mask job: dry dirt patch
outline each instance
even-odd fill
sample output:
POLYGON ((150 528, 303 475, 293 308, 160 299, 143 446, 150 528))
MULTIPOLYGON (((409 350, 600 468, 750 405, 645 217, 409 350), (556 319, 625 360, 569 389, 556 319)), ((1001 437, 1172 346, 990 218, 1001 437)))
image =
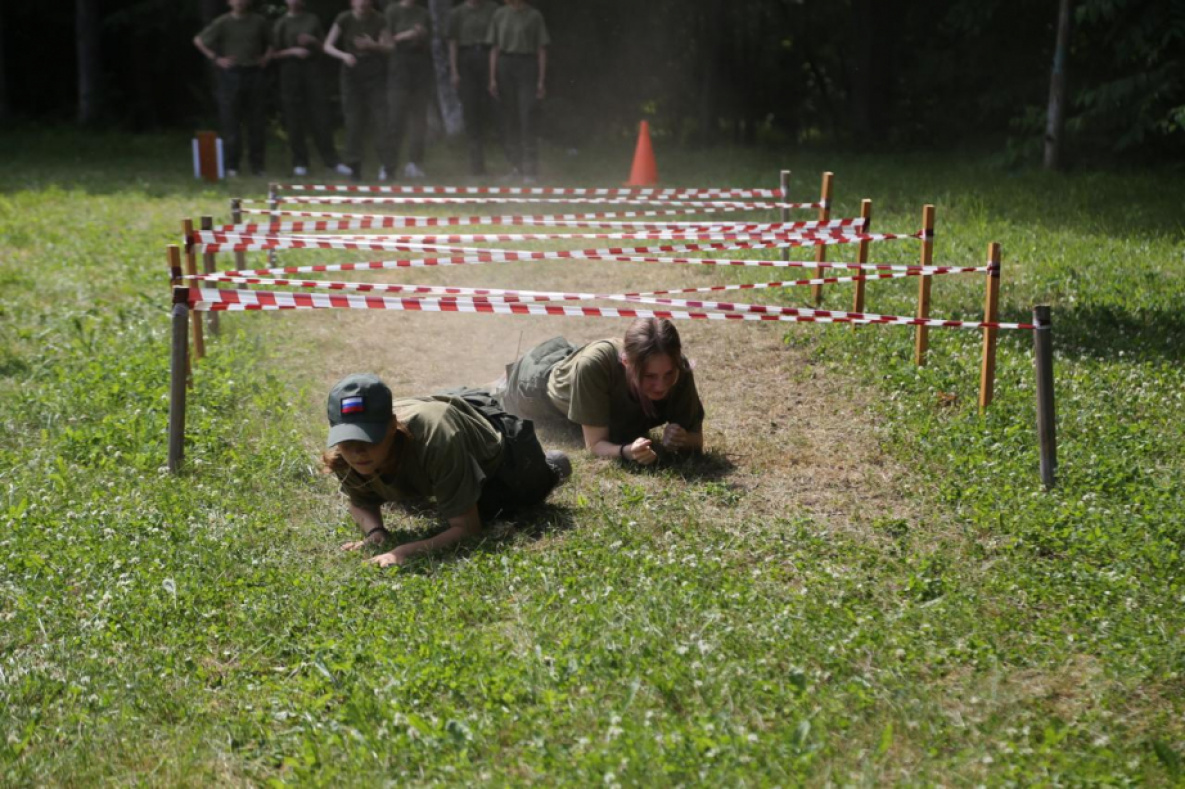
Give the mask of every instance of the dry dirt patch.
MULTIPOLYGON (((711 517, 738 523, 760 521, 781 516, 810 515, 826 521, 831 528, 850 530, 877 517, 908 517, 901 472, 881 449, 868 395, 850 381, 812 363, 808 351, 782 343, 784 331, 843 331, 847 328, 682 320, 678 325, 707 409, 706 444, 732 464, 720 482, 744 493, 726 504, 716 505, 711 517)), ((254 321, 272 344, 283 343, 276 356, 286 366, 286 377, 309 385, 303 407, 315 425, 323 421, 324 394, 342 375, 366 370, 381 375, 398 395, 421 394, 459 385, 480 385, 493 381, 518 353, 559 334, 576 343, 622 334, 629 319, 573 318, 336 310, 235 317, 236 321, 254 321)), ((726 282, 731 272, 707 268, 649 264, 567 261, 495 264, 386 272, 375 281, 580 291, 645 290, 726 282)), ((545 443, 578 451, 577 434, 540 430, 545 443)), ((579 457, 575 473, 597 476, 607 462, 579 457)), ((311 263, 316 253, 289 252, 283 262, 311 263)), ((638 485, 666 485, 665 480, 639 475, 638 485)))

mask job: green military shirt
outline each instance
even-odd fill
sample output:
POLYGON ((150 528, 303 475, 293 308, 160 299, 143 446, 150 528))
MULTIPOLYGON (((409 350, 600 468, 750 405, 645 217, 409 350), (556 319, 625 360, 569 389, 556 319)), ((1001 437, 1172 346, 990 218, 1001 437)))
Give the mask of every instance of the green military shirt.
POLYGON ((482 415, 461 398, 444 395, 394 399, 393 410, 399 423, 410 431, 411 438, 397 437, 398 465, 392 474, 363 477, 351 469, 339 475, 342 490, 354 504, 361 506, 377 505, 389 501, 407 502, 435 498, 441 516, 446 519, 463 514, 479 500, 484 480, 498 471, 503 459, 503 438, 482 415))
POLYGON ((595 341, 576 350, 553 367, 548 379, 547 393, 550 403, 572 422, 592 427, 609 427, 611 442, 624 443, 647 434, 651 428, 668 423, 678 424, 689 432, 699 433, 704 419, 704 410, 690 369, 681 370, 677 381, 663 401, 654 402, 655 416, 648 416, 632 393, 621 358, 622 340, 595 341))
POLYGON ((378 12, 372 10, 365 13, 361 19, 355 17, 352 11, 346 11, 339 14, 335 19, 334 24, 339 27, 341 34, 335 45, 337 49, 361 59, 380 58, 385 54, 378 50, 369 50, 361 51, 355 48, 354 41, 356 37, 367 35, 376 41, 380 40, 383 31, 387 29, 384 16, 378 12))
POLYGON ((276 21, 273 32, 276 47, 281 50, 305 46, 300 43, 300 35, 307 35, 316 38, 319 42, 323 42, 325 38, 325 33, 319 18, 312 13, 302 12, 297 14, 287 14, 276 21))
POLYGON ((496 47, 502 52, 509 54, 534 54, 541 48, 550 45, 550 38, 542 14, 535 8, 528 6, 517 9, 507 6, 501 6, 493 15, 487 35, 486 42, 496 47))
POLYGON ((217 18, 199 34, 201 41, 219 56, 233 58, 236 66, 247 67, 258 66, 271 43, 271 28, 263 16, 251 12, 239 18, 228 12, 217 18))
POLYGON ((487 43, 487 37, 492 19, 499 6, 491 0, 482 0, 475 6, 463 1, 451 10, 448 21, 447 38, 462 47, 487 43))
POLYGON ((396 51, 407 52, 424 52, 428 51, 432 28, 430 15, 428 10, 422 6, 418 5, 405 6, 400 3, 392 2, 387 7, 385 11, 386 24, 392 36, 406 32, 418 25, 423 27, 427 32, 426 36, 408 41, 400 41, 396 43, 396 51))

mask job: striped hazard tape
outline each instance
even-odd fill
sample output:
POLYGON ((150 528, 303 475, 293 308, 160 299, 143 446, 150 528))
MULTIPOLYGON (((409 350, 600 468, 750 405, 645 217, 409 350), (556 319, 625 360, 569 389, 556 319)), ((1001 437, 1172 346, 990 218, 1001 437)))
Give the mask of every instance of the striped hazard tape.
POLYGON ((514 225, 565 224, 569 221, 590 221, 612 219, 628 219, 694 215, 716 213, 727 213, 731 209, 703 208, 671 208, 659 210, 570 213, 566 214, 476 217, 403 216, 387 214, 360 214, 323 211, 296 210, 246 207, 241 209, 241 214, 270 216, 274 219, 287 218, 350 219, 382 217, 396 217, 407 222, 406 226, 444 226, 480 224, 489 225, 514 225))
MULTIPOLYGON (((746 234, 796 233, 806 231, 849 229, 853 232, 862 232, 866 226, 866 220, 857 218, 779 223, 744 223, 732 221, 651 223, 620 221, 555 221, 542 217, 513 217, 512 219, 545 219, 549 221, 499 222, 506 217, 480 217, 456 218, 476 221, 456 222, 427 222, 435 218, 390 216, 361 216, 349 219, 321 219, 310 221, 272 222, 257 222, 223 225, 215 231, 220 233, 254 235, 282 235, 292 233, 327 233, 336 231, 428 227, 450 224, 486 225, 515 224, 530 226, 585 228, 654 233, 703 233, 724 232, 746 234)), ((570 234, 552 234, 558 237, 571 237, 570 234)))
POLYGON ((650 317, 682 320, 686 319, 778 322, 842 323, 925 326, 934 328, 1005 329, 1035 329, 1031 324, 926 319, 819 310, 800 309, 790 314, 771 314, 758 312, 666 310, 600 307, 578 307, 550 304, 493 303, 470 300, 443 301, 348 294, 295 293, 239 289, 187 288, 182 300, 195 310, 204 312, 219 311, 287 310, 306 309, 361 309, 422 312, 503 314, 576 317, 650 317))
POLYGON ((528 204, 549 203, 554 204, 676 206, 687 208, 711 208, 730 211, 775 210, 781 209, 796 210, 822 208, 825 204, 815 202, 805 203, 754 202, 707 200, 688 200, 674 201, 639 197, 605 198, 573 197, 538 197, 454 196, 447 197, 427 196, 368 196, 328 197, 304 196, 278 197, 273 201, 249 201, 253 203, 269 202, 269 206, 312 204, 343 205, 367 204, 374 205, 445 205, 468 204, 528 204))
POLYGON ((241 235, 198 230, 192 238, 204 253, 294 249, 319 249, 397 251, 433 250, 464 254, 478 253, 499 256, 511 256, 504 259, 526 260, 531 259, 586 259, 590 256, 637 254, 641 255, 670 252, 711 251, 787 248, 922 238, 922 234, 851 234, 839 232, 809 233, 778 240, 723 243, 686 243, 646 246, 566 251, 538 252, 512 251, 471 248, 417 241, 357 240, 326 236, 241 235))
MULTIPOLYGON (((922 276, 929 272, 915 271, 901 271, 888 273, 864 274, 843 277, 839 276, 757 283, 743 283, 612 294, 577 293, 449 286, 416 285, 289 279, 226 273, 184 275, 181 279, 202 282, 223 282, 235 284, 362 292, 411 294, 407 297, 432 296, 480 296, 515 301, 593 300, 619 300, 684 294, 766 289, 903 278, 922 276)), ((985 267, 946 268, 940 273, 983 273, 989 270, 985 267)))
MULTIPOLYGON (((698 265, 719 267, 794 268, 824 268, 850 270, 907 272, 914 275, 937 275, 951 273, 966 273, 961 267, 863 263, 737 259, 698 258, 624 255, 591 255, 581 258, 561 257, 558 252, 554 257, 534 257, 530 260, 579 260, 653 264, 698 265)), ((514 262, 524 258, 496 257, 487 253, 437 258, 425 258, 349 263, 275 267, 222 272, 227 276, 259 276, 389 270, 514 262)), ((529 253, 546 256, 550 253, 529 253)), ((971 271, 987 271, 983 268, 971 271)))
POLYGON ((783 196, 782 189, 690 188, 578 188, 556 187, 472 187, 399 185, 287 184, 273 184, 275 191, 339 193, 356 193, 398 195, 473 195, 528 196, 607 197, 640 197, 662 199, 705 198, 719 199, 778 198, 783 196))

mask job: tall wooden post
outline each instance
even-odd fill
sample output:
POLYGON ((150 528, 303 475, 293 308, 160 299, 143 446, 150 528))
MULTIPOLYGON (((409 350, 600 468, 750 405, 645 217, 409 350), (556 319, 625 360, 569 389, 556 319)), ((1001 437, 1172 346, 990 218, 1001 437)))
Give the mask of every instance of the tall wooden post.
MULTIPOLYGON (((203 273, 208 274, 212 274, 216 272, 215 254, 211 252, 203 252, 203 273)), ((218 312, 211 312, 208 317, 209 329, 212 337, 218 336, 220 329, 218 312)), ((213 229, 213 219, 209 216, 204 216, 200 218, 200 229, 209 231, 213 229)), ((210 283, 212 287, 218 287, 218 283, 210 283)))
MULTIPOLYGON (((779 184, 782 195, 781 200, 784 204, 789 202, 789 187, 791 174, 791 170, 780 170, 779 184)), ((790 210, 787 206, 780 209, 780 221, 787 224, 790 220, 790 210)), ((791 256, 790 247, 785 247, 782 252, 782 261, 789 261, 791 256)))
POLYGON ((168 453, 167 461, 168 471, 173 474, 178 473, 184 456, 184 446, 188 367, 188 336, 189 308, 184 297, 188 289, 177 287, 174 291, 174 302, 171 313, 172 335, 170 366, 170 387, 168 453))
MULTIPOLYGON (((275 223, 278 219, 275 212, 278 211, 278 204, 277 187, 275 183, 270 183, 268 192, 269 218, 269 223, 275 223)), ((271 268, 275 268, 276 253, 276 249, 268 249, 268 263, 271 268)))
MULTIPOLYGON (((984 412, 992 402, 994 395, 997 341, 999 329, 994 327, 985 327, 984 332, 981 366, 981 376, 979 402, 980 413, 984 412)), ((984 323, 994 323, 998 321, 998 306, 1001 272, 1001 248, 999 243, 991 242, 988 248, 988 266, 984 313, 984 323)))
POLYGON ((1055 485, 1057 467, 1056 420, 1054 398, 1054 385, 1051 311, 1049 306, 1035 306, 1033 312, 1033 321, 1036 327, 1034 334, 1034 358, 1036 377, 1037 420, 1040 448, 1040 474, 1044 486, 1048 491, 1055 485))
MULTIPOLYGON (((187 219, 182 222, 185 241, 185 273, 192 276, 197 274, 196 255, 194 248, 194 227, 191 219, 187 219)), ((192 323, 194 350, 194 361, 204 359, 205 352, 203 326, 200 315, 194 315, 192 323)))
MULTIPOLYGON (((865 292, 866 280, 856 280, 853 304, 853 312, 860 313, 865 312, 865 292)), ((871 232, 872 202, 869 198, 861 201, 861 218, 864 220, 862 234, 867 234, 871 232)), ((866 240, 861 240, 858 245, 857 263, 864 264, 868 262, 870 242, 866 240)), ((863 269, 857 269, 857 276, 865 276, 868 272, 863 269)), ((852 331, 856 330, 860 324, 852 323, 852 331)))
MULTIPOLYGON (((920 261, 921 266, 931 266, 933 262, 933 245, 935 214, 935 206, 926 204, 923 209, 923 234, 920 261)), ((930 275, 923 273, 919 279, 919 297, 916 317, 920 319, 929 318, 932 280, 930 275)), ((920 324, 916 327, 915 342, 915 365, 925 366, 928 347, 928 327, 920 324)))
MULTIPOLYGON (((833 179, 833 172, 823 172, 820 201, 821 206, 818 212, 818 218, 821 223, 830 219, 833 179)), ((827 256, 827 245, 819 244, 816 250, 816 259, 817 264, 815 278, 822 278, 826 267, 824 266, 827 256)), ((823 300, 822 285, 812 285, 812 298, 815 305, 821 305, 823 300)))
MULTIPOLYGON (((240 198, 231 198, 231 209, 232 223, 239 226, 243 221, 243 217, 240 198)), ((246 267, 246 252, 239 250, 234 251, 235 269, 242 272, 246 267)))

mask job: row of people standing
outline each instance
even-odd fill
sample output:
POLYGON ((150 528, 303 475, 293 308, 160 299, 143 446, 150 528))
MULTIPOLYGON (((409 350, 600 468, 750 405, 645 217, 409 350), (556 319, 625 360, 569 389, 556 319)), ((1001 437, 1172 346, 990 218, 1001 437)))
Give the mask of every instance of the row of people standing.
MULTIPOLYGON (((303 0, 287 0, 287 13, 273 24, 251 10, 252 0, 228 0, 230 9, 195 37, 194 45, 218 67, 217 97, 227 174, 236 175, 241 160, 245 127, 248 166, 254 174, 263 174, 267 91, 266 68, 273 59, 278 65, 283 113, 296 175, 307 175, 309 164, 307 139, 311 137, 326 168, 360 180, 364 173, 366 148, 372 146, 379 166, 377 179, 423 178, 427 114, 436 80, 431 49, 432 27, 429 11, 415 0, 392 0, 381 13, 371 0, 350 0, 350 8, 336 16, 327 35, 319 19, 305 10, 303 0), (321 53, 340 60, 341 99, 345 124, 345 146, 340 158, 334 145, 328 106, 319 74, 321 53), (407 164, 399 171, 399 155, 407 142, 407 164)), ((491 0, 461 0, 450 12, 446 33, 452 82, 461 101, 468 144, 470 175, 485 175, 484 144, 501 108, 501 136, 512 175, 532 183, 538 174, 537 111, 545 92, 549 35, 542 14, 523 0, 508 0, 501 6, 491 0)))

